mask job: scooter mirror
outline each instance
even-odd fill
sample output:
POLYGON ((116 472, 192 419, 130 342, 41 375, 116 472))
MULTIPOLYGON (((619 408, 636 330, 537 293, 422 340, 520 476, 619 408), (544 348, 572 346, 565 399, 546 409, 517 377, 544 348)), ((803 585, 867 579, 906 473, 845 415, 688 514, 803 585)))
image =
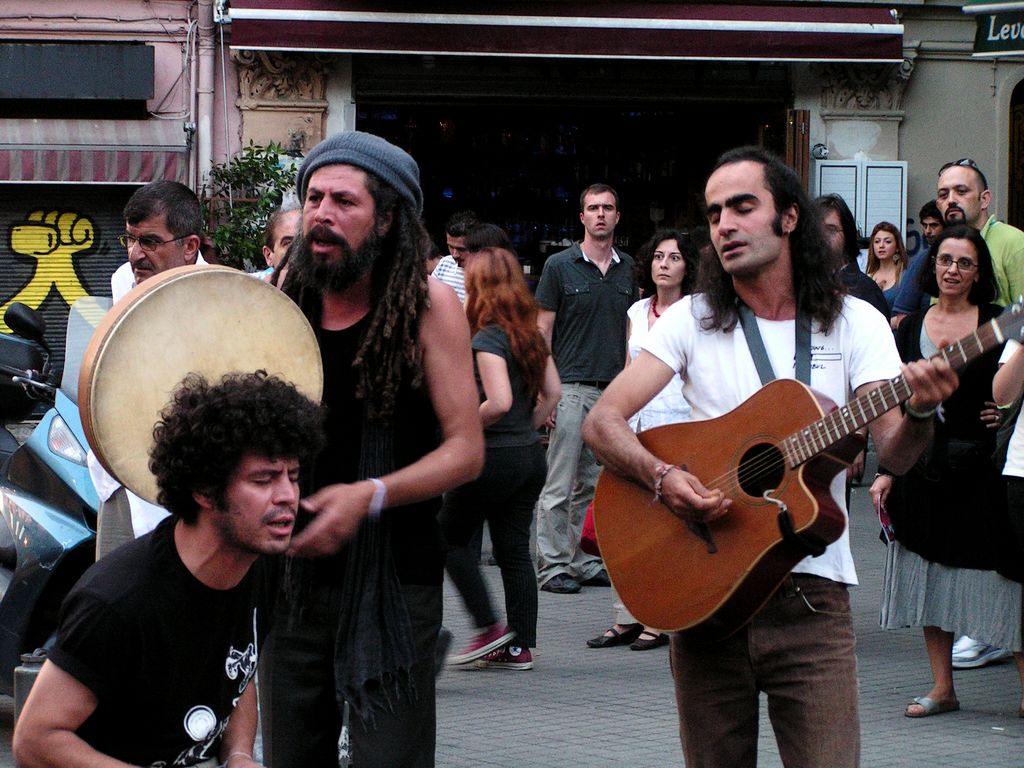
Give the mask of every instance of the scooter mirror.
POLYGON ((45 348, 48 348, 45 341, 46 323, 43 316, 23 303, 15 302, 8 307, 4 314, 4 322, 18 335, 31 341, 37 342, 45 348))

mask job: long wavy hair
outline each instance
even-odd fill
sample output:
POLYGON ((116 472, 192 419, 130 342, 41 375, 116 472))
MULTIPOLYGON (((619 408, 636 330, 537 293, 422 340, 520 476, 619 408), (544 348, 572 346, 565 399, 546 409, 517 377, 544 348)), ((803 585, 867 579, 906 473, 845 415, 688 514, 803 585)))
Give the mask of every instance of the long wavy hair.
POLYGON ((896 245, 896 252, 893 257, 895 269, 895 284, 899 283, 908 260, 908 256, 899 228, 887 221, 881 221, 874 226, 869 239, 869 248, 866 266, 866 274, 871 277, 880 267, 881 261, 874 251, 874 239, 879 232, 884 231, 893 235, 896 245))
POLYGON ((497 325, 504 330, 508 338, 513 359, 520 369, 531 402, 537 398, 542 388, 549 350, 537 326, 538 306, 526 283, 520 264, 512 251, 502 248, 483 248, 468 261, 465 274, 466 303, 465 309, 472 333, 491 325, 497 325))
MULTIPOLYGON (((828 332, 842 309, 843 293, 836 269, 836 259, 824 238, 820 208, 812 203, 796 173, 774 154, 761 148, 748 146, 731 150, 718 157, 712 173, 725 166, 747 161, 759 164, 763 167, 764 183, 773 196, 777 216, 774 229, 777 236, 782 236, 781 215, 791 206, 795 206, 798 214, 796 227, 789 235, 793 279, 798 307, 820 326, 821 332, 828 332)), ((739 320, 736 305, 737 297, 732 278, 723 268, 719 258, 703 259, 698 291, 703 293, 711 313, 700 320, 703 329, 731 331, 739 320)))
MULTIPOLYGON (((416 389, 423 384, 422 348, 419 342, 419 328, 423 310, 429 307, 426 265, 429 249, 429 235, 411 205, 400 198, 397 192, 372 173, 366 172, 367 188, 375 203, 375 221, 379 226, 391 214, 391 225, 381 240, 380 253, 372 267, 369 322, 359 344, 352 364, 357 376, 356 396, 366 402, 370 421, 389 423, 393 415, 398 390, 404 383, 416 389)), ((322 292, 301 288, 290 269, 282 288, 303 310, 316 330, 320 322, 322 292)))

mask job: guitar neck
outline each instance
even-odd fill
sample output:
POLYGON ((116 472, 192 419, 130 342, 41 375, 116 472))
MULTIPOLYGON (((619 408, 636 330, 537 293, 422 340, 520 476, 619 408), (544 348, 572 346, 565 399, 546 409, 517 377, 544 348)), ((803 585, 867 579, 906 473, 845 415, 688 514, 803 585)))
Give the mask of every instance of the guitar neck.
MULTIPOLYGON (((786 438, 782 443, 790 465, 794 467, 804 463, 832 447, 859 429, 909 398, 912 392, 904 376, 900 375, 837 408, 822 418, 786 438)), ((978 327, 975 331, 937 353, 931 359, 942 359, 958 371, 983 354, 1005 342, 1007 338, 1017 333, 1024 321, 1021 304, 1014 304, 998 317, 978 327)))

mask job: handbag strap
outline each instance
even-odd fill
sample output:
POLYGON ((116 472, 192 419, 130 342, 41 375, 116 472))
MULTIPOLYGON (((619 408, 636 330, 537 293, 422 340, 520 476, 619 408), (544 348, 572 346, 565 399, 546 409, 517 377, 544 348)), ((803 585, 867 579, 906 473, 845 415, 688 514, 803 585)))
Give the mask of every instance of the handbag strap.
MULTIPOLYGON (((777 378, 770 361, 753 312, 743 301, 737 301, 737 308, 741 325, 752 357, 763 386, 777 378)), ((802 311, 798 311, 795 323, 795 369, 796 379, 810 387, 811 333, 810 319, 802 311)))

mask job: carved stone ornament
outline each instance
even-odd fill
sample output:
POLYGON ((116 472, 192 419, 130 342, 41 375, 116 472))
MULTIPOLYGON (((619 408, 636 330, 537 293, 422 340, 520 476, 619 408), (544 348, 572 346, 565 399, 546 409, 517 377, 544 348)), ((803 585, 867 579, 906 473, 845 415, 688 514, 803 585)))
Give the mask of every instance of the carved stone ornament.
POLYGON ((823 111, 902 111, 904 92, 915 66, 913 58, 907 58, 898 64, 824 64, 820 70, 821 94, 821 107, 823 111))
POLYGON ((238 66, 239 86, 239 99, 238 106, 242 109, 253 109, 261 106, 275 104, 304 105, 308 106, 321 105, 326 106, 325 94, 328 63, 317 56, 260 51, 242 50, 232 54, 238 66))
POLYGON ((329 62, 320 56, 259 51, 241 50, 232 54, 238 68, 239 96, 237 103, 241 113, 241 140, 244 147, 250 140, 262 146, 274 142, 290 150, 306 152, 323 139, 328 103, 325 98, 327 78, 330 69, 329 62))

